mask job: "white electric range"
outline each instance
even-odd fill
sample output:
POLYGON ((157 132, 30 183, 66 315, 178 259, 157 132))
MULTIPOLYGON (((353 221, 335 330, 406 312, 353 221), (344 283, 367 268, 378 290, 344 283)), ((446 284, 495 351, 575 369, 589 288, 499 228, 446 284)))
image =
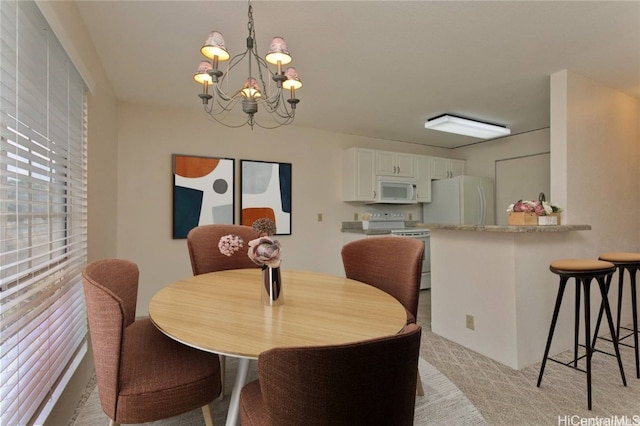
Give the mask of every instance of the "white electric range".
POLYGON ((374 213, 369 213, 369 229, 386 230, 390 230, 391 236, 403 237, 408 238, 413 238, 422 241, 425 246, 422 265, 422 273, 420 289, 430 289, 431 285, 430 268, 430 234, 429 229, 417 227, 405 227, 404 214, 397 212, 392 212, 380 213, 376 212, 374 213))

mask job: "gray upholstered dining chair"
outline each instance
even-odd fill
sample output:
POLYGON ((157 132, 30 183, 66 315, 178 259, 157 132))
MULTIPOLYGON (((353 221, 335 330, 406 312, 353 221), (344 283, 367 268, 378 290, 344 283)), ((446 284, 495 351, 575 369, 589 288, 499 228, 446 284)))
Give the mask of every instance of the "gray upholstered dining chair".
MULTIPOLYGON (((341 252, 346 277, 377 287, 397 299, 404 307, 407 313, 407 324, 416 323, 424 249, 424 244, 420 241, 411 238, 393 237, 371 237, 354 241, 344 245, 341 252)), ((417 378, 417 389, 418 395, 425 395, 422 384, 418 373, 417 378)))
MULTIPOLYGON (((194 227, 187 235, 187 243, 193 274, 198 275, 211 272, 234 269, 253 268, 260 267, 248 257, 248 242, 259 237, 252 227, 242 225, 224 224, 211 224, 194 227), (241 237, 244 242, 243 248, 231 256, 227 256, 221 253, 218 247, 218 243, 221 237, 232 234, 241 237)), ((225 389, 224 385, 226 360, 225 356, 220 355, 222 391, 220 396, 224 397, 225 389)))
POLYGON ((240 399, 240 421, 242 426, 273 425, 283 426, 344 425, 354 426, 361 425, 412 425, 414 420, 416 376, 419 354, 421 328, 415 324, 410 324, 399 334, 347 344, 315 347, 287 347, 271 349, 260 354, 258 360, 258 380, 249 383, 242 388, 240 399))
POLYGON ((87 308, 89 328, 95 365, 98 391, 102 408, 110 419, 110 425, 150 422, 175 416, 201 407, 206 425, 214 425, 209 404, 221 393, 219 356, 186 346, 167 337, 155 327, 149 318, 135 319, 139 273, 138 267, 130 261, 119 259, 102 259, 90 263, 83 269, 83 285, 87 308))

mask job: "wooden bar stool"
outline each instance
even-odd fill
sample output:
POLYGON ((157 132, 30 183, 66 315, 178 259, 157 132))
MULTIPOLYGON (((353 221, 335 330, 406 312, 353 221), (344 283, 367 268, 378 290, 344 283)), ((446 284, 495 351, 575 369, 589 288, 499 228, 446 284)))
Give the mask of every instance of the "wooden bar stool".
MULTIPOLYGON (((591 373, 591 359, 593 350, 591 341, 590 302, 590 284, 593 279, 597 279, 602 297, 602 304, 608 320, 610 331, 614 335, 614 327, 610 308, 606 295, 606 283, 605 278, 610 278, 616 269, 613 263, 599 260, 587 259, 560 259, 552 262, 550 266, 550 271, 560 276, 560 283, 548 337, 537 384, 540 387, 547 359, 586 373, 587 377, 587 389, 588 409, 592 410, 591 373), (575 319, 574 342, 574 359, 568 362, 559 361, 548 356, 566 284, 570 278, 575 278, 575 319), (578 345, 579 331, 580 295, 581 286, 584 294, 585 345, 578 345), (578 368, 578 360, 586 357, 586 371, 578 368), (586 354, 578 357, 578 346, 584 346, 586 354)), ((626 380, 616 339, 612 339, 623 383, 626 387, 626 380)))
MULTIPOLYGON (((640 253, 620 252, 608 252, 600 255, 599 260, 610 262, 615 265, 618 271, 619 284, 618 289, 617 320, 616 333, 612 335, 619 344, 629 347, 633 346, 620 341, 633 335, 634 339, 636 375, 640 379, 640 364, 638 336, 638 313, 636 283, 636 273, 640 268, 640 253), (621 326, 621 313, 623 289, 624 270, 628 271, 630 278, 631 294, 633 329, 627 327, 621 326), (633 332, 621 337, 620 334, 620 328, 633 332)), ((596 340, 599 327, 603 312, 603 306, 601 306, 596 326, 596 331, 594 336, 593 345, 595 347, 596 340)), ((612 276, 608 276, 606 283, 606 291, 608 292, 612 280, 612 276)), ((601 339, 611 341, 610 339, 603 338, 601 339)))

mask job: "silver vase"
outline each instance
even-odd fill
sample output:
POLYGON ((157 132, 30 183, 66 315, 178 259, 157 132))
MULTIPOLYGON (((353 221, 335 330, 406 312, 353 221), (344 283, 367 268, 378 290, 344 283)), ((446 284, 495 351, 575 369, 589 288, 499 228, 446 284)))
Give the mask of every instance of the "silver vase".
POLYGON ((264 267, 262 270, 263 283, 262 287, 261 296, 262 303, 267 306, 278 306, 283 304, 284 300, 282 290, 282 282, 280 268, 264 267))

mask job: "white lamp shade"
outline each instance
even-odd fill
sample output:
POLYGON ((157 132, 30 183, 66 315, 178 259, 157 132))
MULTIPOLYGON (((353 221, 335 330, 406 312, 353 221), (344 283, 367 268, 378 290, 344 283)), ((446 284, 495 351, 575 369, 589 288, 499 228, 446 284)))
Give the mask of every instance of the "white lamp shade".
POLYGON ((273 37, 270 47, 265 57, 265 60, 270 63, 276 65, 277 65, 279 61, 281 65, 285 65, 290 63, 292 59, 287 48, 286 42, 283 38, 279 37, 273 37))
POLYGON ((464 135, 484 139, 488 139, 511 134, 511 130, 507 127, 478 121, 449 115, 443 115, 429 120, 425 122, 425 128, 452 133, 464 135))
POLYGON ((212 77, 208 74, 208 70, 212 68, 211 64, 207 61, 201 61, 197 71, 193 78, 197 83, 201 84, 208 83, 212 83, 212 77))
POLYGON ((302 87, 302 83, 299 78, 297 71, 292 67, 288 67, 284 74, 287 79, 282 84, 283 89, 288 90, 293 89, 297 90, 302 87))
POLYGON ((209 59, 213 60, 217 56, 220 62, 226 61, 231 57, 225 47, 224 39, 221 33, 216 31, 212 31, 209 35, 203 46, 201 48, 201 53, 209 59))

